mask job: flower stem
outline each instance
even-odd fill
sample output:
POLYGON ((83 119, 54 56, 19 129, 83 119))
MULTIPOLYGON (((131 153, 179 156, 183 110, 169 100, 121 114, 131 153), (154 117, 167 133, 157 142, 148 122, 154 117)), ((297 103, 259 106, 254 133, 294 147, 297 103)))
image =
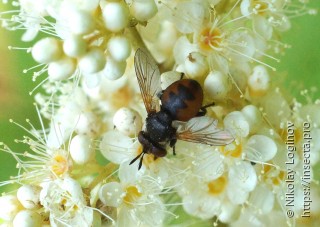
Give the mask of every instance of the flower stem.
POLYGON ((135 26, 129 26, 131 27, 127 27, 125 31, 125 35, 131 40, 131 43, 135 51, 136 50, 139 48, 145 48, 143 49, 147 50, 147 48, 140 35, 135 26))
POLYGON ((100 172, 98 176, 94 179, 95 180, 91 182, 88 188, 92 190, 96 185, 102 182, 102 181, 113 173, 117 167, 117 165, 112 163, 108 163, 100 172))

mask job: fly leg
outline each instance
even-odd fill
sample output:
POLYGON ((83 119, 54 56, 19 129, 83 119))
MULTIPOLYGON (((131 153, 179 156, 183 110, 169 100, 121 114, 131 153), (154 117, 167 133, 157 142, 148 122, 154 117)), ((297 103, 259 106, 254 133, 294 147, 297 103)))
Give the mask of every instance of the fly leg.
POLYGON ((206 108, 207 110, 207 108, 215 105, 215 103, 213 102, 200 108, 200 110, 196 116, 204 116, 207 112, 206 108))
POLYGON ((173 155, 176 155, 175 149, 175 145, 177 141, 177 139, 175 138, 171 140, 169 145, 171 145, 169 146, 173 148, 173 155))

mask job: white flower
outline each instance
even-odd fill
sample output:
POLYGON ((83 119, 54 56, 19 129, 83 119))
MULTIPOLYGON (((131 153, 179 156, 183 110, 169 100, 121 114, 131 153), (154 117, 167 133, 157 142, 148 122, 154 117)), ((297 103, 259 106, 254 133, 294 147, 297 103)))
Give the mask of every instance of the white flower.
POLYGON ((222 207, 231 205, 228 216, 232 216, 232 212, 236 212, 238 204, 242 204, 246 202, 249 195, 249 192, 253 190, 257 182, 257 178, 254 169, 249 163, 244 162, 240 162, 234 167, 230 166, 229 173, 221 175, 215 179, 209 181, 204 179, 193 177, 189 177, 184 184, 183 187, 179 187, 179 193, 182 198, 183 206, 188 214, 205 219, 211 218, 216 215, 222 215, 226 216, 226 210, 222 207), (224 200, 230 201, 228 203, 224 200))
POLYGON ((242 64, 251 60, 259 61, 254 58, 255 50, 255 45, 253 36, 249 30, 243 29, 237 29, 230 31, 229 30, 225 31, 223 27, 220 27, 221 23, 217 18, 214 22, 208 22, 208 23, 198 28, 194 34, 193 43, 197 45, 197 49, 205 54, 205 55, 210 56, 209 61, 210 65, 210 58, 217 57, 221 58, 225 58, 228 62, 228 68, 224 68, 221 72, 229 72, 229 67, 237 67, 238 64, 242 64))
MULTIPOLYGON (((36 2, 29 0, 20 0, 19 2, 20 10, 19 14, 14 16, 14 20, 13 20, 8 24, 9 28, 15 29, 15 26, 19 26, 21 23, 25 27, 26 31, 23 35, 22 38, 23 41, 32 41, 42 29, 41 25, 48 22, 43 18, 49 15, 53 16, 58 9, 60 5, 60 1, 54 0, 50 1, 46 0, 40 0, 36 2)), ((45 28, 44 31, 49 32, 45 28)))
POLYGON ((85 198, 80 185, 73 179, 68 177, 64 179, 58 179, 42 184, 42 189, 40 193, 40 201, 42 205, 46 211, 50 212, 50 224, 53 226, 63 226, 66 224, 74 226, 90 226, 93 221, 93 209, 87 207, 85 198))
MULTIPOLYGON (((54 179, 66 176, 72 167, 72 162, 69 157, 68 151, 63 148, 59 146, 54 148, 48 145, 48 139, 44 127, 42 130, 44 131, 36 131, 32 124, 27 120, 32 129, 28 130, 22 126, 14 122, 16 124, 30 134, 28 136, 24 136, 23 140, 15 140, 18 142, 23 143, 29 146, 29 151, 24 152, 24 153, 12 151, 9 147, 2 143, 3 147, 1 150, 10 154, 15 158, 18 163, 16 168, 19 168, 19 174, 7 181, 1 182, 0 186, 1 185, 5 185, 11 183, 24 183, 33 185, 37 185, 42 182, 48 180, 54 179)), ((43 125, 42 119, 40 117, 40 123, 43 125)))
POLYGON ((238 210, 239 209, 238 205, 243 204, 247 201, 249 194, 255 187, 257 183, 257 176, 255 171, 249 162, 230 157, 225 157, 218 151, 211 148, 204 149, 204 145, 196 145, 187 147, 182 147, 180 143, 179 149, 185 158, 180 161, 181 163, 177 165, 182 169, 186 169, 185 173, 186 177, 183 178, 182 185, 177 188, 178 193, 182 198, 183 207, 188 214, 199 217, 202 219, 209 219, 216 215, 219 217, 221 215, 225 221, 230 221, 238 210))
POLYGON ((271 0, 264 1, 246 0, 242 0, 240 7, 241 13, 245 16, 253 20, 254 30, 260 35, 266 39, 271 39, 273 34, 274 30, 282 32, 286 31, 291 28, 291 24, 290 19, 295 16, 301 14, 307 13, 312 14, 311 10, 306 7, 305 2, 302 1, 297 4, 292 3, 294 2, 280 0, 278 1, 269 1, 271 0), (294 8, 296 10, 290 10, 290 8, 294 8))
POLYGON ((117 226, 161 226, 164 220, 165 213, 165 208, 163 203, 159 197, 163 185, 159 185, 156 180, 148 176, 143 177, 142 172, 138 173, 132 170, 133 166, 129 166, 127 161, 126 165, 121 165, 119 169, 119 182, 112 182, 104 184, 100 189, 99 196, 100 199, 106 206, 117 207, 117 226))
POLYGON ((95 114, 91 111, 93 108, 90 101, 82 89, 76 88, 73 92, 72 97, 68 94, 62 95, 61 96, 58 104, 60 107, 54 114, 51 118, 52 119, 48 136, 48 146, 54 148, 60 147, 63 144, 69 139, 71 134, 75 132, 79 134, 90 135, 99 135, 101 127, 100 123, 101 119, 95 114))
POLYGON ((200 2, 194 1, 167 1, 162 7, 159 12, 161 17, 166 19, 174 23, 179 31, 183 33, 193 33, 195 29, 196 29, 201 25, 206 14, 205 4, 201 4, 200 2))

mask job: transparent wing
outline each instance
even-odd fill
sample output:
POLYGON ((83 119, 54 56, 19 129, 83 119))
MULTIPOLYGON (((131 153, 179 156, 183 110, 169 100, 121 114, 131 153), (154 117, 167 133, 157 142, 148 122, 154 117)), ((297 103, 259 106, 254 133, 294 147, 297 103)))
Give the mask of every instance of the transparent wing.
POLYGON ((156 95, 161 91, 160 80, 160 72, 158 67, 153 57, 145 50, 140 48, 135 52, 134 62, 136 74, 140 88, 141 93, 146 109, 148 113, 155 112, 159 110, 159 99, 156 95))
POLYGON ((234 138, 231 133, 225 130, 217 128, 217 120, 211 118, 209 117, 204 116, 200 117, 196 117, 191 119, 187 122, 175 121, 173 122, 172 126, 177 129, 177 139, 183 140, 185 141, 197 143, 201 143, 214 146, 221 146, 226 145, 234 141, 234 138))

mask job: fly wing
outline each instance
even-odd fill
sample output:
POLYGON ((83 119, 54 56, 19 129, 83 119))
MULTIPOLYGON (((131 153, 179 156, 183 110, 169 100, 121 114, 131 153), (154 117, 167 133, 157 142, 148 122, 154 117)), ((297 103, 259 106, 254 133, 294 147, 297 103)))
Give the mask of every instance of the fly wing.
POLYGON ((173 121, 172 126, 177 129, 177 139, 195 143, 200 143, 215 146, 223 146, 228 144, 234 141, 234 138, 231 133, 225 130, 217 128, 217 120, 216 120, 209 117, 203 116, 201 117, 196 117, 191 119, 187 122, 173 121))
POLYGON ((159 110, 159 99, 157 96, 160 91, 161 93, 160 78, 160 72, 158 67, 153 57, 145 50, 140 48, 136 51, 134 59, 134 63, 136 74, 140 88, 141 93, 146 109, 148 113, 155 112, 159 110))

